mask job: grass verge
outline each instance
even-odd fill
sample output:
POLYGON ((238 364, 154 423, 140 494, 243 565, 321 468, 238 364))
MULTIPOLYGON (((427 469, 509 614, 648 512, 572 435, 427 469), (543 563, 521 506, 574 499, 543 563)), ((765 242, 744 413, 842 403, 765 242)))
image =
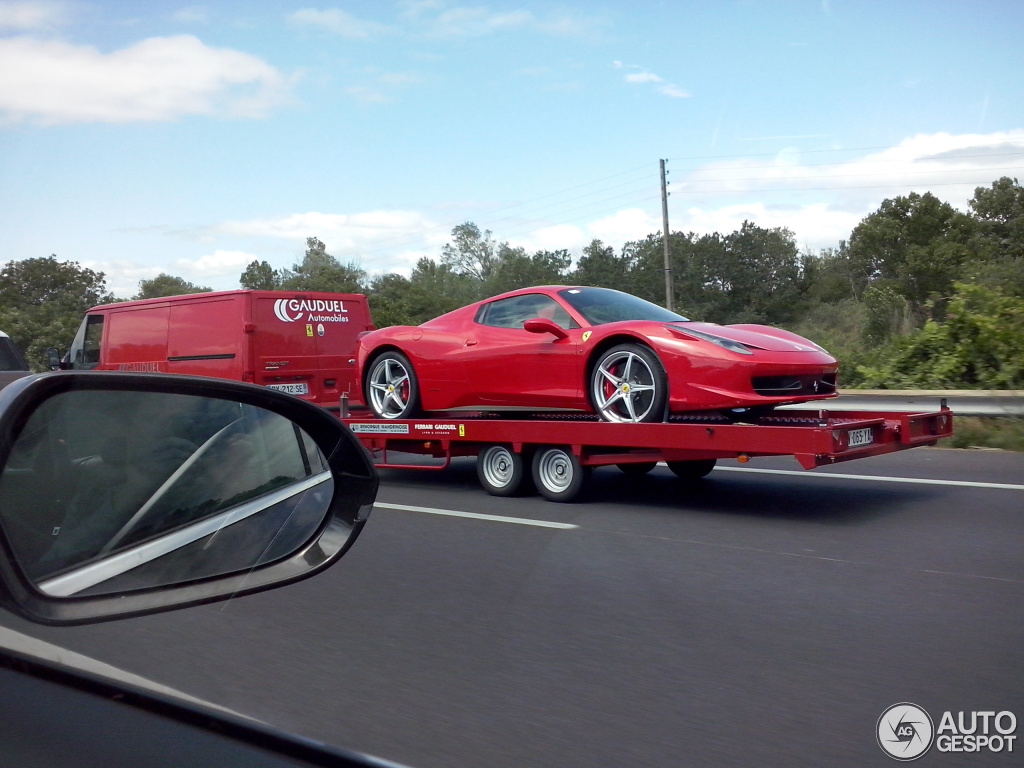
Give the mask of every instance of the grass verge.
POLYGON ((1015 451, 1024 451, 1024 418, 1014 417, 991 418, 987 417, 958 417, 954 421, 954 433, 952 437, 939 442, 939 447, 958 448, 991 448, 1015 451))

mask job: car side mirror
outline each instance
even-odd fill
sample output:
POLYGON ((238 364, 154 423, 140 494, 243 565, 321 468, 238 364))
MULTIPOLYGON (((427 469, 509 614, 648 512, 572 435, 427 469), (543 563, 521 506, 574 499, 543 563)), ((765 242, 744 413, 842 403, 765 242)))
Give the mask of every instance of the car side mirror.
POLYGON ((311 576, 336 562, 352 544, 365 523, 376 494, 377 477, 368 453, 336 416, 305 401, 258 386, 194 377, 128 373, 58 372, 18 380, 0 392, 0 604, 38 623, 67 624, 146 614, 256 592, 311 576))
POLYGON ((526 331, 539 334, 548 333, 553 334, 558 340, 568 338, 567 332, 552 320, 545 318, 536 318, 525 321, 523 326, 526 331))
POLYGON ((57 349, 53 348, 46 348, 47 365, 49 370, 54 371, 61 369, 61 357, 57 349))

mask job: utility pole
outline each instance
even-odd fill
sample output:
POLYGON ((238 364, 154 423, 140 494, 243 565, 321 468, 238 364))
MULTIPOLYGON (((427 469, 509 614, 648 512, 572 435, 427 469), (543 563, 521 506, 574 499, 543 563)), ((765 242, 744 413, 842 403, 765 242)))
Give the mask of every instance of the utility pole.
POLYGON ((660 160, 663 230, 664 265, 666 300, 666 307, 669 311, 673 311, 673 292, 672 273, 670 259, 668 207, 667 200, 668 196, 666 176, 666 159, 660 160))

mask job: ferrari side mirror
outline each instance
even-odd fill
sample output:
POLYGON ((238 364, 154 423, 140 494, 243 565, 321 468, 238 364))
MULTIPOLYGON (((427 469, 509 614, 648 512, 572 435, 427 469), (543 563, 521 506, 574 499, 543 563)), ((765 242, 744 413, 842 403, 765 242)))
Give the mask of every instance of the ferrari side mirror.
POLYGON ((375 470, 365 449, 336 417, 312 404, 262 387, 195 377, 126 373, 58 372, 21 379, 0 392, 0 604, 38 623, 70 624, 144 614, 256 592, 313 575, 337 561, 357 537, 371 509, 378 485, 375 470))
POLYGON ((568 338, 566 331, 550 319, 544 318, 536 318, 525 321, 523 326, 526 331, 539 334, 548 333, 553 334, 558 340, 568 338))

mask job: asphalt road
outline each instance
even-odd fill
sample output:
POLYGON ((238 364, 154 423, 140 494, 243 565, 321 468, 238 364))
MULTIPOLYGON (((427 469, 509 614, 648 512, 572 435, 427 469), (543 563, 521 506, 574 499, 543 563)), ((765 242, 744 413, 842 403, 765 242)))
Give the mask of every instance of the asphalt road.
MULTIPOLYGON (((663 468, 635 481, 610 468, 595 473, 587 501, 570 505, 486 496, 477 486, 471 461, 443 473, 389 472, 377 508, 353 551, 335 569, 303 583, 224 604, 99 625, 71 628, 34 627, 5 614, 0 622, 301 734, 424 768, 483 766, 892 766, 875 741, 876 722, 887 706, 914 701, 938 721, 944 711, 1013 711, 1024 732, 1024 454, 922 449, 835 466, 827 472, 802 472, 793 461, 766 459, 716 470, 702 483, 687 487, 663 468), (495 515, 574 526, 557 528, 399 510, 387 504, 495 515), (883 477, 957 482, 884 482, 883 477)), ((1013 753, 945 754, 934 748, 914 764, 921 766, 1019 766, 1024 742, 1013 753)))

